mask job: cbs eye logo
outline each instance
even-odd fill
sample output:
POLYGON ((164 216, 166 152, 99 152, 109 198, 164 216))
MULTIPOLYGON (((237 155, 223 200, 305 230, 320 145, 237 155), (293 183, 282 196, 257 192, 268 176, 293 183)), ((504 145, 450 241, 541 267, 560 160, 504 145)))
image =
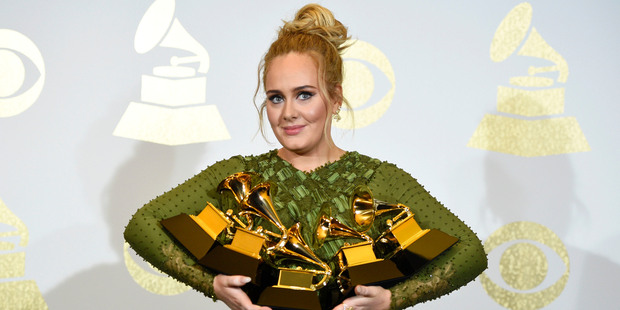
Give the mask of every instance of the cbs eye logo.
POLYGON ((162 273, 154 267, 147 263, 150 268, 150 271, 144 268, 137 263, 129 252, 130 245, 125 241, 123 249, 125 265, 129 273, 136 283, 149 292, 160 295, 169 296, 180 294, 191 289, 190 287, 162 273))
POLYGON ((355 40, 346 42, 350 45, 345 51, 342 56, 344 69, 344 79, 342 87, 344 95, 347 99, 352 109, 353 118, 351 118, 350 113, 341 113, 342 121, 333 122, 333 126, 343 129, 352 129, 365 127, 377 121, 387 110, 391 104, 394 95, 395 87, 395 80, 394 71, 388 58, 379 49, 367 42, 359 40, 355 40), (371 64, 382 72, 389 82, 390 87, 383 97, 376 102, 370 105, 366 105, 372 98, 375 88, 375 78, 369 67, 366 63, 371 64))
POLYGON ((502 227, 490 235, 484 244, 484 248, 489 257, 489 269, 480 275, 479 279, 487 294, 499 304, 506 308, 516 310, 539 309, 553 302, 562 292, 568 280, 570 268, 568 254, 564 245, 558 236, 545 226, 530 222, 515 222, 502 227), (502 254, 499 263, 496 255, 498 251, 502 254), (497 279, 501 277, 504 283, 500 281, 494 281, 490 278, 497 279))
POLYGON ((28 109, 38 98, 42 90, 45 79, 45 68, 42 55, 36 45, 28 38, 22 34, 16 31, 8 29, 0 29, 0 117, 9 117, 14 116, 28 109), (26 68, 28 67, 23 60, 29 60, 40 73, 38 79, 30 86, 25 85, 27 81, 32 79, 26 77, 26 68))

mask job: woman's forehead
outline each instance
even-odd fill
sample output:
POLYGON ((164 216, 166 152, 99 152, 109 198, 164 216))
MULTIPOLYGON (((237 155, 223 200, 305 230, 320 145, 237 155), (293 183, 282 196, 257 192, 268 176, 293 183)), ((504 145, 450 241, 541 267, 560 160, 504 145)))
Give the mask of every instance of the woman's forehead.
POLYGON ((314 60, 310 55, 297 53, 290 53, 275 57, 272 61, 266 75, 266 92, 273 88, 281 89, 282 88, 286 89, 291 88, 295 88, 306 85, 317 87, 318 81, 318 69, 314 60))

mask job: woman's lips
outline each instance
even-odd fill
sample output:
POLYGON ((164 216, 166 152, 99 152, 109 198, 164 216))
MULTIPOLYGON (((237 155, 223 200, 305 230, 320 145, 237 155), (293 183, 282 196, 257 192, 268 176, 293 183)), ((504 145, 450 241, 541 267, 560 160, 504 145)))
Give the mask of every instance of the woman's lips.
POLYGON ((302 130, 305 126, 303 125, 295 125, 291 126, 288 126, 282 127, 284 131, 287 135, 295 135, 301 132, 302 130))

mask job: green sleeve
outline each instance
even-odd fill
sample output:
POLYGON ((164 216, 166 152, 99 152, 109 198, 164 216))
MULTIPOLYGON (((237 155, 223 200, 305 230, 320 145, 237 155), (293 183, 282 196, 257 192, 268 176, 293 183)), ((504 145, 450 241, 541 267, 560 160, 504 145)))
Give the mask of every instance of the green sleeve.
POLYGON ((126 227, 124 233, 125 239, 138 254, 158 269, 201 292, 207 296, 214 298, 213 285, 214 274, 195 263, 194 258, 183 248, 176 243, 160 224, 161 220, 183 213, 190 214, 197 214, 204 209, 208 201, 218 207, 219 201, 219 195, 217 191, 217 186, 223 179, 231 174, 243 170, 243 160, 240 156, 218 162, 176 187, 152 200, 141 208, 135 213, 126 227))
POLYGON ((391 164, 384 163, 377 171, 370 182, 369 185, 376 199, 394 203, 401 203, 409 207, 412 211, 416 220, 422 228, 434 228, 459 238, 458 242, 426 265, 410 278, 390 288, 392 294, 391 309, 402 309, 440 296, 451 292, 473 280, 487 267, 487 258, 480 240, 470 228, 440 203, 413 178, 406 172, 391 164))

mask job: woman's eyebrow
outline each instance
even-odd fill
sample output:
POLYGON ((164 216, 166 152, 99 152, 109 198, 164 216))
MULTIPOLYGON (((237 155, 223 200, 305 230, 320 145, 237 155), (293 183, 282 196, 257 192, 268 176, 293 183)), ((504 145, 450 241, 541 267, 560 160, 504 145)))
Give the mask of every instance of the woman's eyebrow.
POLYGON ((295 91, 304 90, 302 89, 310 88, 314 89, 317 88, 311 85, 302 85, 304 86, 299 86, 293 89, 295 91))
MULTIPOLYGON (((293 88, 293 90, 294 92, 309 88, 314 89, 316 89, 317 88, 311 85, 303 85, 293 88)), ((282 91, 275 89, 271 90, 267 90, 266 93, 267 94, 281 94, 282 92, 282 91)))

